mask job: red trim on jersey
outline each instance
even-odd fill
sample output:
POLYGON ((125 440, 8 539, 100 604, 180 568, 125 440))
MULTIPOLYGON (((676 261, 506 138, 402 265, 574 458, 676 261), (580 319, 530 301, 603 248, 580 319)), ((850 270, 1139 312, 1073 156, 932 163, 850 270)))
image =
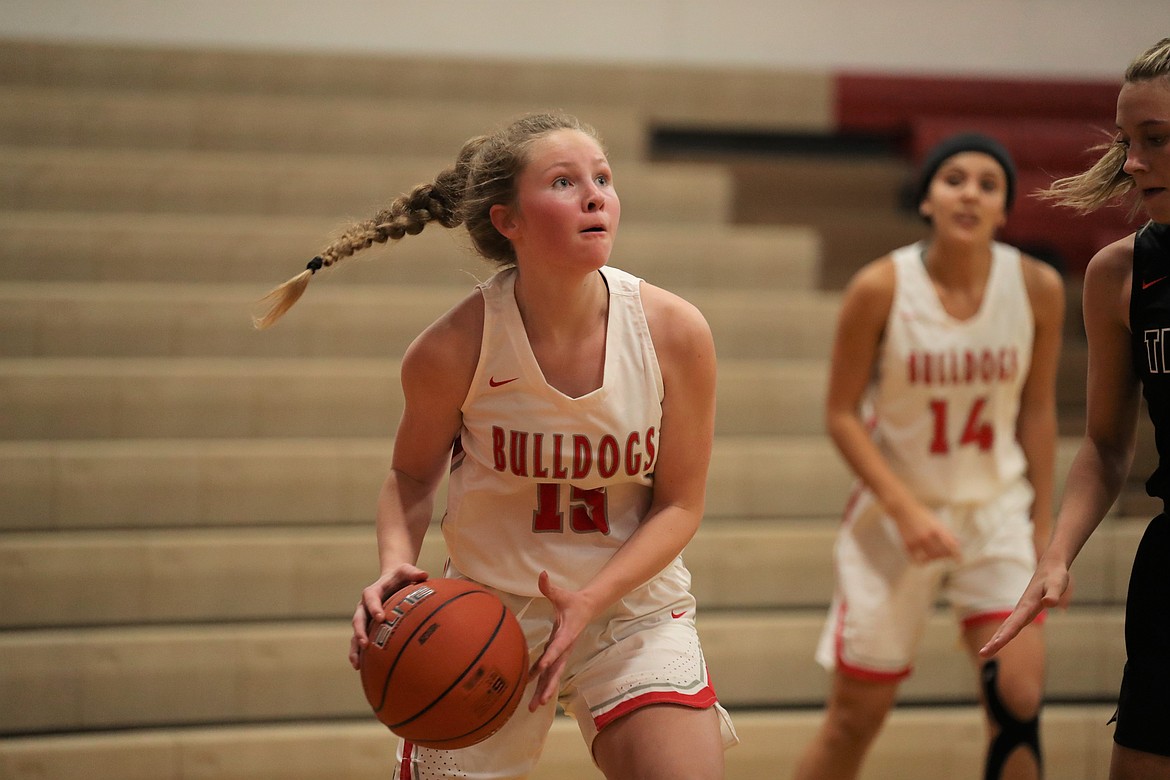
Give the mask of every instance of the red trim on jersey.
POLYGON ((411 767, 412 763, 411 759, 413 751, 415 747, 414 743, 404 740, 402 748, 403 756, 400 766, 400 780, 412 780, 413 776, 411 767))
POLYGON ((647 706, 658 704, 672 704, 685 706, 697 709, 705 709, 717 704, 717 697, 709 679, 707 684, 695 694, 686 694, 675 691, 663 691, 644 694, 623 702, 604 714, 594 718, 594 723, 599 732, 615 720, 625 715, 647 706))
MULTIPOLYGON (((1012 614, 1011 609, 991 612, 973 614, 967 617, 962 620, 962 627, 965 629, 991 622, 1001 622, 1012 614)), ((1041 611, 1033 621, 1034 624, 1041 625, 1046 621, 1047 611, 1041 611)))
POLYGON ((865 489, 861 483, 857 481, 854 485, 849 495, 841 517, 841 523, 843 524, 848 520, 852 513, 854 507, 860 498, 865 489))
POLYGON ((913 668, 908 666, 901 670, 891 672, 868 669, 847 662, 844 657, 844 630, 846 606, 843 601, 839 607, 834 637, 836 663, 838 670, 845 675, 862 680, 874 682, 894 682, 902 680, 910 676, 913 668))

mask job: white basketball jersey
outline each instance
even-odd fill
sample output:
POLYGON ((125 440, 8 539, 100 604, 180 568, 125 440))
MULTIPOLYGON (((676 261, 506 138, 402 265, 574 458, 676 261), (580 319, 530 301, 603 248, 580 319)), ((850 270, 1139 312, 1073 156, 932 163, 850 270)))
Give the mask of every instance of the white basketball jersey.
POLYGON ((546 569, 559 586, 576 588, 586 583, 633 533, 649 509, 661 421, 662 378, 640 299, 639 278, 608 266, 600 270, 610 290, 603 386, 579 398, 569 397, 547 384, 533 353, 514 298, 515 269, 501 271, 479 287, 486 303, 480 361, 462 408, 463 427, 453 453, 447 507, 442 528, 453 565, 466 576, 511 593, 538 597, 538 574, 546 569))
POLYGON ((1026 458, 1015 437, 1020 395, 1031 362, 1034 322, 1024 280, 1020 252, 1011 246, 995 243, 990 274, 979 311, 968 320, 958 320, 945 311, 924 265, 922 243, 894 251, 895 290, 870 399, 874 439, 892 467, 920 498, 930 504, 983 502, 997 495, 1027 472, 1026 458))

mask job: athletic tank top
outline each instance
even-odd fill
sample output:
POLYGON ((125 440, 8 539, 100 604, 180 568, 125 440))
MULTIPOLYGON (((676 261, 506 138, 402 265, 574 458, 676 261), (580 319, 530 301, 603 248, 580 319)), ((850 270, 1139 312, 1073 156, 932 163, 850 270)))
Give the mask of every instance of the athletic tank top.
POLYGON ((538 597, 538 574, 546 569, 558 585, 575 589, 585 584, 635 531, 650 506, 661 419, 662 377, 643 309, 638 278, 615 268, 600 269, 610 292, 603 383, 598 389, 574 399, 547 384, 535 358, 514 298, 515 269, 503 270, 479 286, 485 306, 480 359, 462 409, 463 427, 453 450, 447 510, 441 525, 453 565, 468 577, 512 593, 538 597))
POLYGON ((1130 312, 1130 325, 1134 371, 1140 380, 1150 419, 1154 428, 1158 465, 1146 484, 1148 495, 1170 501, 1170 369, 1167 365, 1170 354, 1167 342, 1170 337, 1170 225, 1149 222, 1135 233, 1130 312))
POLYGON ((895 472, 928 504, 978 503, 994 498, 1026 473, 1026 458, 1015 437, 1020 395, 1031 360, 1034 323, 1023 276, 1021 255, 1015 248, 995 242, 988 281, 978 313, 966 320, 959 320, 946 313, 923 263, 924 244, 919 243, 894 251, 895 295, 886 324, 875 380, 871 385, 869 400, 873 438, 895 472))

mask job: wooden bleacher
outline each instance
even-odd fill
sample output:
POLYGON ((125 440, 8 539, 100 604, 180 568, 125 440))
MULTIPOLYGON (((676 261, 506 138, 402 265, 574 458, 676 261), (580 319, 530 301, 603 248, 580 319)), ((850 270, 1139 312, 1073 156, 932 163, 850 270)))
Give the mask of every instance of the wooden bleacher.
POLYGON ((911 162, 917 163, 931 146, 948 135, 961 131, 980 131, 998 139, 1011 152, 1020 172, 1017 203, 1001 237, 1052 261, 1070 275, 1079 276, 1097 248, 1132 231, 1137 224, 1124 207, 1111 208, 1084 215, 1034 199, 1033 192, 1051 184, 1054 179, 1081 172, 1100 154, 1089 150, 1109 141, 1115 132, 1114 117, 1118 84, 1111 81, 1041 80, 845 73, 836 77, 835 124, 843 132, 878 134, 900 142, 911 162))
MULTIPOLYGON (((372 516, 401 404, 396 362, 412 335, 489 272, 456 236, 432 229, 344 269, 319 275, 305 299, 271 332, 250 329, 252 302, 302 266, 332 230, 438 170, 467 135, 565 99, 609 139, 625 218, 613 262, 692 299, 712 323, 720 356, 719 416, 706 523, 686 554, 701 607, 699 623, 714 680, 744 739, 727 757, 729 779, 784 778, 819 721, 827 680, 811 656, 832 588, 830 550, 851 477, 821 430, 821 407, 840 276, 920 229, 895 211, 905 161, 655 161, 647 146, 650 127, 662 124, 830 133, 842 82, 831 74, 605 66, 582 76, 568 65, 11 43, 0 42, 0 383, 0 703, 0 777, 122 780, 387 777, 394 740, 371 716, 345 656, 353 599, 375 570, 372 516), (825 272, 828 251, 844 259, 825 272)), ((1121 668, 1120 606, 1145 504, 1133 496, 1088 544, 1077 567, 1078 605, 1050 619, 1049 697, 1043 728, 1050 777, 1097 778, 1108 763, 1112 706, 1121 668)), ((954 623, 942 609, 930 625, 922 656, 868 765, 865 778, 977 778, 983 749, 973 672, 957 649, 954 623)), ((535 780, 597 779, 571 722, 559 719, 535 780)), ((431 533, 423 559, 434 570, 442 559, 442 539, 431 533)), ((1061 444, 1061 477, 1076 442, 1061 444)), ((1061 395, 1068 415, 1084 401, 1061 395)), ((1074 385, 1083 362, 1065 368, 1074 385)))

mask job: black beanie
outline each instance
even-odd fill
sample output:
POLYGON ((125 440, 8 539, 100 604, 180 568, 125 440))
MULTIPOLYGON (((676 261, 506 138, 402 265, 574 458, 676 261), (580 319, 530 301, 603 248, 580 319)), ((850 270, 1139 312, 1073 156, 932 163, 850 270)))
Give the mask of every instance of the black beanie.
POLYGON ((1005 210, 1010 210, 1015 197, 1016 171, 1010 154, 1005 147, 990 137, 977 133, 961 133, 942 140, 929 150, 922 161, 916 181, 915 195, 913 204, 916 209, 925 198, 931 182, 939 167, 950 157, 963 152, 981 152, 993 157, 1004 170, 1006 182, 1006 193, 1005 210))

